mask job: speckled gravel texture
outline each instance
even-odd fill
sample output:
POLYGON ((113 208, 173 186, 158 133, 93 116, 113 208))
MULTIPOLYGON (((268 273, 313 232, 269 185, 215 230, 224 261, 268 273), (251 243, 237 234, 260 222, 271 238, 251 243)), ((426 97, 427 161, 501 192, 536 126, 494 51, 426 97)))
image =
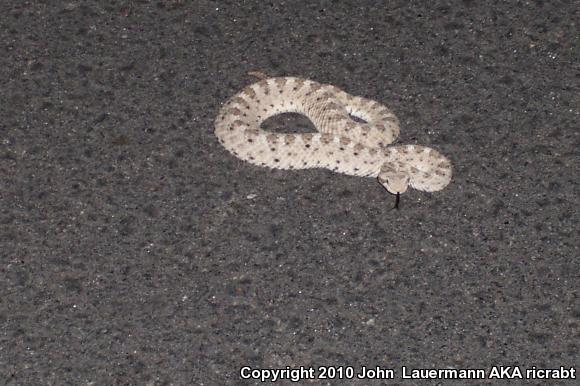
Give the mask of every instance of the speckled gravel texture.
MULTIPOLYGON (((257 381, 240 379, 240 367, 265 368, 344 366, 395 369, 393 380, 303 380, 298 384, 419 384, 401 379, 401 368, 490 369, 494 366, 553 368, 578 366, 579 306, 578 207, 579 81, 578 8, 574 1, 193 1, 72 1, 3 1, 0 11, 0 384, 17 385, 187 385, 248 385, 257 381), (403 194, 400 210, 391 210, 394 200, 375 180, 338 175, 325 170, 279 171, 251 166, 228 153, 213 136, 213 121, 223 101, 256 79, 246 74, 252 70, 311 78, 387 104, 402 121, 399 143, 431 146, 449 157, 454 165, 454 180, 445 190, 431 194, 415 191, 403 194)), ((266 127, 291 130, 308 124, 294 116, 267 121, 266 127)), ((534 379, 529 384, 575 383, 534 379)), ((472 383, 504 384, 505 380, 487 379, 472 383)))

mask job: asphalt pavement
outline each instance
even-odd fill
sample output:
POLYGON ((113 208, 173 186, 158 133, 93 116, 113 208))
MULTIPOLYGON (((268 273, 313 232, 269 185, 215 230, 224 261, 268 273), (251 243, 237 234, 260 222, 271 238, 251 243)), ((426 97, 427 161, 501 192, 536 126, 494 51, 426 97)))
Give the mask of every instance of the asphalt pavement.
MULTIPOLYGON (((209 1, 4 1, 0 6, 0 330, 0 385, 247 385, 263 379, 276 384, 333 384, 443 384, 454 378, 479 377, 454 384, 506 384, 508 376, 529 384, 577 384, 579 317, 578 167, 579 85, 578 8, 574 1, 209 1), (375 180, 335 174, 326 170, 277 171, 258 167, 235 158, 217 142, 212 124, 223 101, 255 80, 248 71, 307 77, 386 104, 397 114, 401 124, 399 143, 434 147, 454 163, 452 184, 438 193, 410 191, 401 196, 400 210, 392 210, 394 199, 375 180)), ((284 115, 266 124, 277 130, 311 131, 308 120, 284 115)))

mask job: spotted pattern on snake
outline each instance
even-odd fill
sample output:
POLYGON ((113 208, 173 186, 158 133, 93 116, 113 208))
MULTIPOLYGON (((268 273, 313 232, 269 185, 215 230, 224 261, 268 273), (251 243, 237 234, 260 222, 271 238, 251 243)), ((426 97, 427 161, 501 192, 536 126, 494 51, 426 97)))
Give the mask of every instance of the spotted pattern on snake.
POLYGON ((348 175, 376 178, 390 193, 397 194, 405 192, 409 186, 419 190, 432 192, 440 190, 449 184, 452 174, 452 165, 447 158, 434 149, 418 145, 407 145, 389 146, 399 135, 399 121, 390 109, 375 101, 346 93, 335 86, 295 77, 278 77, 265 79, 246 87, 227 101, 220 110, 215 122, 215 133, 220 143, 235 156, 256 165, 279 169, 296 169, 323 168, 348 175), (311 120, 318 133, 275 133, 261 129, 261 124, 271 116, 289 112, 303 114, 311 120))

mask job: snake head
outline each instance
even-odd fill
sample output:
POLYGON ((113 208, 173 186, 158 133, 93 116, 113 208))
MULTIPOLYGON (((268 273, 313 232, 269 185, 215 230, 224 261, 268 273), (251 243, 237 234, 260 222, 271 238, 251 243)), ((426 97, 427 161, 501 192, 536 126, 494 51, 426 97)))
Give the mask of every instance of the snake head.
POLYGON ((410 183, 410 177, 408 173, 401 171, 396 170, 396 169, 389 166, 384 166, 379 173, 378 178, 379 183, 381 183, 386 190, 393 194, 400 194, 406 192, 410 183))
POLYGON ((450 161, 434 149, 429 148, 417 145, 404 145, 389 148, 385 151, 386 159, 380 169, 378 176, 379 181, 390 193, 397 194, 405 193, 409 186, 415 189, 428 192, 439 191, 449 184, 452 174, 452 169, 450 161))

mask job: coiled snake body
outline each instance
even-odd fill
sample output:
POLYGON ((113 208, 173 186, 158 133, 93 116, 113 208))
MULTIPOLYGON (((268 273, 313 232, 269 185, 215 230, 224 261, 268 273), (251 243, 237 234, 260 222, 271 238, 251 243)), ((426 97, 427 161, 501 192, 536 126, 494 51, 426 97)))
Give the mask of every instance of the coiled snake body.
POLYGON ((296 77, 278 77, 265 79, 248 86, 228 100, 221 109, 215 123, 215 133, 222 145, 238 158, 260 166, 283 169, 325 168, 337 172, 355 176, 374 177, 390 192, 397 195, 406 191, 409 186, 422 191, 437 191, 443 189, 451 180, 452 170, 451 161, 434 149, 417 145, 389 146, 399 135, 399 124, 397 118, 387 107, 373 100, 351 95, 334 86, 296 77), (286 112, 294 112, 304 114, 312 121, 318 132, 291 134, 269 132, 260 128, 261 123, 271 116, 286 112), (352 117, 361 118, 364 122, 356 122, 352 117))

